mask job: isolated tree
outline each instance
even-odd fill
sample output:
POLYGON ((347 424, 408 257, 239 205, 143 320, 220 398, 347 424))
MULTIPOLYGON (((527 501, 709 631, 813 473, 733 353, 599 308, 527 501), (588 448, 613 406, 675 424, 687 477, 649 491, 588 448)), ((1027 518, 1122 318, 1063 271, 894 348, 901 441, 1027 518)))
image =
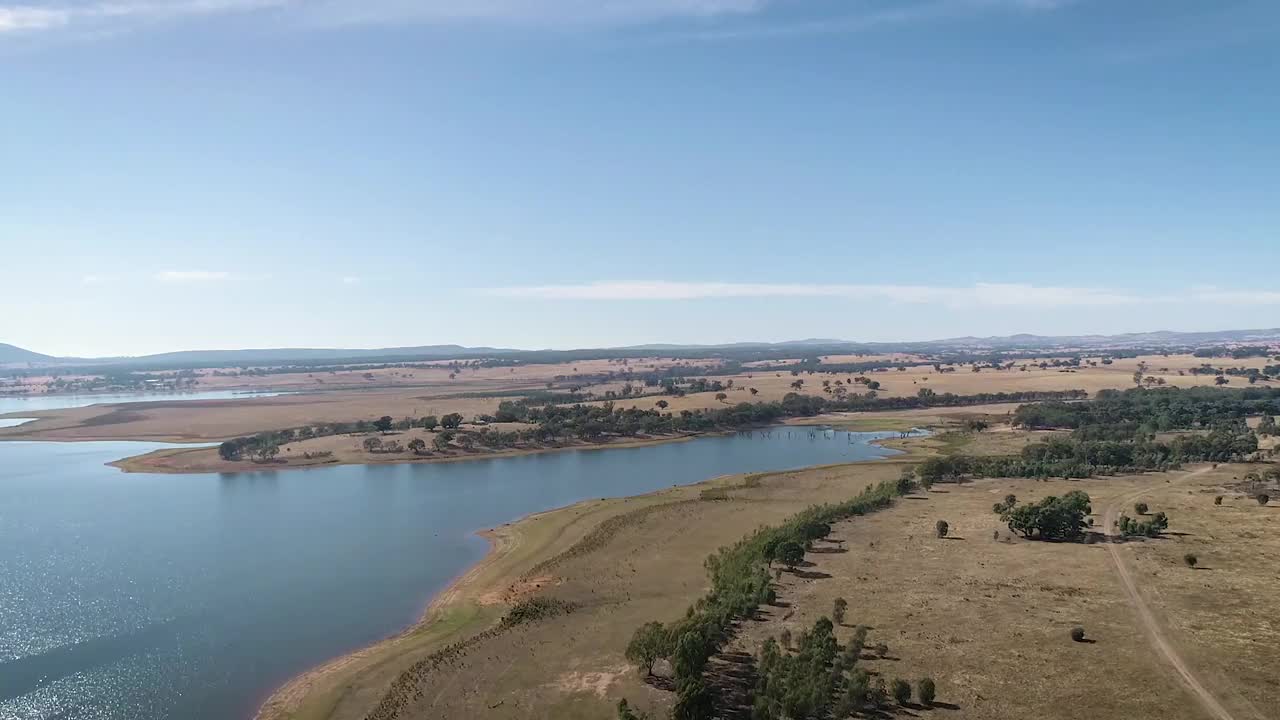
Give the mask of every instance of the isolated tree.
POLYGON ((715 395, 715 399, 720 402, 724 402, 728 397, 726 393, 720 392, 715 395))
POLYGON ((392 428, 394 422, 392 416, 383 416, 374 422, 374 426, 376 430, 382 433, 388 433, 392 428))
POLYGON ((1267 505, 1270 499, 1269 495, 1264 493, 1259 493, 1256 497, 1258 504, 1263 506, 1267 505))
POLYGON ((1083 642, 1085 638, 1085 632, 1082 626, 1076 626, 1071 629, 1070 634, 1071 639, 1076 642, 1083 642))
POLYGON ((1148 505, 1144 502, 1137 502, 1134 507, 1135 511, 1138 515, 1145 515, 1148 511, 1148 505))
POLYGON ((669 403, 665 400, 658 400, 655 404, 657 408, 664 410, 669 407, 669 403))
POLYGON ((646 623, 636 630, 625 652, 625 657, 639 668, 644 670, 647 676, 653 675, 653 666, 656 661, 667 654, 669 650, 669 633, 661 623, 653 621, 646 623))
POLYGON ((753 388, 749 388, 749 393, 753 396, 757 395, 759 391, 756 388, 752 387, 753 388))
POLYGON ((933 705, 936 695, 936 688, 934 680, 928 677, 919 679, 917 686, 917 696, 921 704, 927 707, 933 705))
POLYGON ((1187 566, 1193 568, 1197 565, 1198 561, 1197 555, 1190 553, 1185 554, 1183 559, 1187 566))
POLYGON ((463 423, 463 415, 456 413, 451 413, 443 416, 440 420, 442 426, 447 429, 457 429, 463 423))
POLYGON ((369 437, 364 440, 362 444, 365 451, 371 453, 379 451, 382 447, 383 443, 378 437, 369 437))
POLYGON ((415 438, 410 440, 407 445, 408 449, 416 454, 420 454, 426 449, 426 442, 421 438, 415 438))
POLYGON ((1219 495, 1215 497, 1214 502, 1215 505, 1221 505, 1224 499, 1222 495, 1219 495))
POLYGON ((912 691, 909 682, 899 678, 895 678, 891 684, 891 692, 896 702, 900 705, 907 705, 911 698, 912 691))
POLYGON ((1217 376, 1214 381, 1215 385, 1220 386, 1226 385, 1230 382, 1226 377, 1222 376, 1217 376))
POLYGON ((949 523, 944 520, 938 520, 935 525, 936 534, 938 538, 946 538, 949 531, 949 523))
POLYGON ((793 570, 797 566, 804 560, 805 549, 800 543, 793 541, 787 541, 778 545, 775 550, 774 559, 778 562, 793 570))
POLYGON ((848 605, 847 601, 842 597, 837 597, 833 603, 832 620, 838 625, 843 625, 844 623, 848 605))

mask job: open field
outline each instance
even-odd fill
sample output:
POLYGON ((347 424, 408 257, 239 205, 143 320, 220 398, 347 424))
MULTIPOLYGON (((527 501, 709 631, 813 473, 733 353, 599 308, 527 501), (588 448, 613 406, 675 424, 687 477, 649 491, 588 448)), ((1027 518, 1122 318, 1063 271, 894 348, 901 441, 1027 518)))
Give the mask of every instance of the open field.
MULTIPOLYGON (((503 368, 464 368, 451 380, 449 366, 428 370, 394 368, 372 371, 373 380, 361 380, 361 372, 351 372, 340 384, 314 373, 214 379, 229 382, 199 389, 299 390, 357 384, 358 389, 330 390, 267 398, 103 405, 71 409, 21 413, 41 420, 16 428, 0 429, 0 439, 203 441, 217 441, 258 432, 315 423, 372 420, 387 414, 395 418, 458 412, 468 418, 495 411, 500 401, 547 389, 548 382, 559 392, 575 387, 601 398, 609 390, 619 394, 627 383, 622 377, 592 384, 586 379, 608 373, 641 372, 673 366, 675 360, 657 358, 627 362, 600 360, 503 368)), ((1082 389, 1090 392, 1131 387, 1139 362, 1146 362, 1147 374, 1179 387, 1213 385, 1213 376, 1184 374, 1206 360, 1187 355, 1118 359, 1111 365, 1084 366, 1078 369, 1040 368, 1035 361, 1018 361, 1012 370, 972 372, 967 366, 941 374, 928 365, 893 371, 864 374, 882 385, 877 392, 883 396, 911 396, 926 387, 938 393, 965 394, 1082 389)), ((803 381, 800 393, 825 397, 823 382, 843 382, 853 392, 865 392, 865 386, 851 383, 855 373, 823 374, 753 371, 705 378, 729 384, 722 402, 714 391, 664 396, 638 382, 631 383, 643 396, 610 400, 618 407, 653 408, 660 399, 668 403, 667 412, 725 407, 732 403, 775 401, 794 391, 791 383, 803 381)), ((1259 367, 1268 362, 1260 357, 1242 360, 1213 360, 1217 366, 1259 367)), ((1234 376, 1229 387, 1241 387, 1246 381, 1234 376)), ((709 360, 681 363, 707 364, 709 360)))
MULTIPOLYGON (((1224 465, 1216 469, 1071 481, 985 480, 918 493, 883 511, 837 524, 799 573, 781 575, 778 604, 741 626, 729 650, 753 654, 766 637, 799 632, 829 611, 836 596, 849 600, 849 623, 871 626, 869 644, 886 643, 887 656, 864 655, 862 667, 885 678, 936 678, 940 704, 926 715, 966 718, 1080 717, 1201 718, 1206 715, 1143 629, 1102 538, 1104 511, 1132 505, 1135 495, 1171 516, 1172 529, 1164 538, 1126 542, 1116 548, 1132 566, 1144 598, 1182 660, 1236 720, 1263 718, 1280 703, 1280 688, 1269 670, 1280 664, 1279 626, 1270 600, 1280 588, 1267 560, 1278 551, 1280 508, 1261 506, 1229 489, 1248 467, 1224 465), (991 511, 991 504, 1011 492, 1025 501, 1080 488, 1092 496, 1097 543, 1047 543, 1016 538, 991 511), (1067 633, 1074 624, 1085 627, 1091 643, 1073 643, 1067 633), (936 539, 933 524, 940 518, 951 523, 950 539, 936 539), (1209 569, 1190 570, 1180 558, 1193 551, 1209 569)), ((901 467, 948 443, 941 436, 888 441, 911 454, 875 462, 720 480, 638 498, 592 502, 540 515, 500 529, 494 555, 434 605, 418 629, 285 689, 260 717, 300 720, 362 719, 398 675, 443 646, 492 627, 505 605, 532 594, 574 604, 573 612, 482 635, 437 662, 418 665, 398 718, 607 718, 619 699, 660 714, 670 707, 675 694, 641 677, 622 655, 633 629, 648 620, 673 621, 708 588, 702 558, 762 524, 776 523, 811 504, 848 498, 870 484, 896 477, 901 467)), ((1003 430, 951 442, 969 452, 991 452, 1025 442, 1024 434, 1003 430)))

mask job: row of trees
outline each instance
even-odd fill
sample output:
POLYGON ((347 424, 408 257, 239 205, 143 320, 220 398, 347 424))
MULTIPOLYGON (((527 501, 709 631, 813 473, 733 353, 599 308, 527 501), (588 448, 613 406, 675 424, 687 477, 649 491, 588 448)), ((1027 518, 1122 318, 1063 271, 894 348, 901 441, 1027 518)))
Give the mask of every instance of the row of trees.
POLYGON ((761 605, 776 600, 776 592, 772 586, 769 567, 775 558, 793 559, 793 547, 808 548, 814 540, 829 534, 831 522, 890 506, 895 498, 912 490, 911 482, 905 478, 895 482, 886 481, 865 490, 853 499, 842 503, 813 506, 777 526, 763 527, 731 546, 722 548, 706 560, 712 590, 690 607, 683 618, 668 625, 652 621, 637 629, 627 649, 627 657, 643 670, 650 671, 658 658, 667 658, 673 666, 678 696, 673 716, 678 720, 702 720, 713 716, 715 700, 703 676, 703 671, 710 657, 722 647, 735 623, 752 616, 761 605))

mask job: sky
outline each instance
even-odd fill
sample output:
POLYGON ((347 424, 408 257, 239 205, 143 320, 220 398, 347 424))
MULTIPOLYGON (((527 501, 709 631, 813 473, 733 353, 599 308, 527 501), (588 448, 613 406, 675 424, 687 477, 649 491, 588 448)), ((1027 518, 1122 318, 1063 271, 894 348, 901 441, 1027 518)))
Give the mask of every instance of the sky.
POLYGON ((452 343, 533 349, 827 338, 880 342, 1013 333, 1066 334, 1280 327, 1280 91, 1280 2, 1256 0, 0 0, 0 340, 48 354, 90 356, 247 347, 382 347, 452 343))

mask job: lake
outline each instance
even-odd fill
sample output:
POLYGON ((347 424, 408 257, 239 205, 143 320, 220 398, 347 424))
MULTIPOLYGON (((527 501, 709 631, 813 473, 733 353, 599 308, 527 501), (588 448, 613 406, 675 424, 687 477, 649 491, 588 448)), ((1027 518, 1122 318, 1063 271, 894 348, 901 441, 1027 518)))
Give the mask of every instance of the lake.
POLYGON ((179 400, 205 400, 244 399, 258 397, 267 397, 283 394, 278 392, 238 391, 199 391, 195 392, 161 393, 109 393, 101 394, 0 396, 0 415, 41 410, 81 407, 97 404, 136 402, 159 402, 179 400))
POLYGON ((224 720, 248 717, 271 690, 309 667, 397 632, 417 619, 430 598, 485 555, 487 544, 475 531, 588 498, 633 495, 721 475, 869 459, 893 453, 869 443, 897 433, 852 433, 779 427, 770 433, 756 432, 629 448, 578 450, 450 463, 352 466, 208 475, 123 474, 103 463, 165 445, 115 442, 64 443, 0 442, 0 718, 88 720, 224 720))

